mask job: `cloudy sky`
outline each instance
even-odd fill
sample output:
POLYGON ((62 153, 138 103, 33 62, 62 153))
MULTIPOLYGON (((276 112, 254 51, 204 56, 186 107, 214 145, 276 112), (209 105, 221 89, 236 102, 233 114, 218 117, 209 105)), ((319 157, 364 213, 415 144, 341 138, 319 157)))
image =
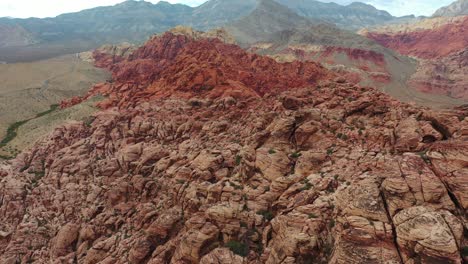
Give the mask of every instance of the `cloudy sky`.
MULTIPOLYGON (((28 17, 51 17, 63 13, 73 12, 88 8, 99 6, 111 5, 124 1, 122 0, 0 0, 0 17, 6 17, 4 16, 25 18, 28 17)), ((360 0, 361 1, 373 5, 378 8, 389 11, 392 15, 400 16, 412 14, 419 15, 430 15, 438 8, 449 4, 455 0, 360 0)), ((166 0, 172 3, 182 3, 193 6, 197 6, 207 0, 166 0)), ((322 0, 325 2, 336 2, 342 4, 347 4, 351 2, 359 0, 330 0, 332 1, 322 0)), ((146 0, 157 4, 158 0, 146 0)), ((231 0, 234 1, 242 1, 240 0, 231 0)))

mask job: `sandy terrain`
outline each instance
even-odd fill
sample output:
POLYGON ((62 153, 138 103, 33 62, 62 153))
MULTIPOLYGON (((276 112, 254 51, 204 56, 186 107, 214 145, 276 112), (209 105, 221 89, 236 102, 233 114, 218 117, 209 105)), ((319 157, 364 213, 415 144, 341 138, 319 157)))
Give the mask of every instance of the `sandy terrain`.
POLYGON ((87 101, 69 108, 63 109, 57 109, 40 117, 34 118, 20 125, 16 131, 16 136, 4 146, 0 148, 0 157, 6 158, 15 156, 20 150, 27 149, 33 145, 37 140, 50 133, 58 126, 68 122, 79 121, 86 121, 94 113, 99 109, 94 105, 103 98, 99 97, 96 97, 87 101))
POLYGON ((72 55, 68 55, 52 59, 28 63, 0 64, 0 140, 5 137, 7 128, 14 123, 20 121, 34 118, 37 114, 48 110, 52 104, 58 103, 62 100, 70 97, 83 94, 95 83, 101 82, 110 77, 109 73, 101 69, 97 69, 87 62, 84 62, 72 55))

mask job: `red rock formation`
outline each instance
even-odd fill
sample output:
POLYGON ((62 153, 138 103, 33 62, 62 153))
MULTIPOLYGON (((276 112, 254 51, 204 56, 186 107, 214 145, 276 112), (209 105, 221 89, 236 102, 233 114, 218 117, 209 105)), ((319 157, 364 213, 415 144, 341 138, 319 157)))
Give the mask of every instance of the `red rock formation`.
POLYGON ((413 87, 421 91, 429 93, 442 94, 461 99, 468 100, 468 47, 462 51, 453 53, 443 58, 431 60, 422 60, 419 66, 417 73, 413 75, 409 83, 413 87))
POLYGON ((392 34, 390 33, 368 32, 366 36, 386 47, 396 50, 402 54, 414 56, 419 58, 428 59, 439 58, 444 57, 452 53, 465 49, 468 45, 468 15, 465 19, 458 23, 446 24, 434 29, 423 30, 392 34))
POLYGON ((327 47, 321 56, 326 57, 331 56, 336 53, 343 53, 347 55, 350 60, 368 62, 372 63, 376 66, 380 67, 385 68, 386 65, 384 55, 380 53, 374 52, 376 51, 358 49, 338 47, 327 47))
POLYGON ((416 72, 409 80, 408 85, 420 91, 438 95, 445 95, 454 98, 468 100, 468 49, 468 16, 464 17, 452 18, 437 18, 424 20, 414 25, 398 26, 394 28, 390 26, 374 32, 366 32, 365 35, 385 46, 401 53, 419 58, 420 62, 416 72), (435 26, 430 29, 430 25, 435 26))
MULTIPOLYGON (((332 77, 331 73, 317 63, 307 62, 278 63, 270 58, 248 53, 237 46, 224 43, 217 39, 204 39, 196 40, 188 36, 168 32, 161 36, 155 36, 126 59, 110 59, 105 54, 95 53, 96 65, 110 69, 113 74, 114 82, 96 86, 85 98, 100 94, 109 96, 109 100, 102 105, 117 105, 121 107, 152 98, 170 97, 187 98, 197 95, 214 98, 224 95, 236 97, 255 96, 262 96, 268 93, 276 93, 287 89, 304 87, 315 84, 320 80, 332 77)), ((68 101, 62 105, 71 105, 68 101)))
MULTIPOLYGON (((396 76, 396 72, 401 73, 401 69, 397 67, 406 64, 387 50, 386 54, 371 50, 333 46, 304 44, 299 44, 283 46, 279 46, 274 43, 256 43, 248 50, 260 54, 268 54, 279 62, 304 61, 312 61, 321 63, 325 65, 333 72, 342 76, 346 75, 346 79, 350 82, 362 85, 369 85, 384 90, 390 90, 395 80, 399 80, 402 76, 396 76)), ((408 65, 402 67, 408 68, 408 65)))
POLYGON ((133 49, 130 47, 125 47, 121 49, 117 46, 112 46, 111 50, 105 48, 101 48, 94 51, 92 55, 93 57, 95 66, 99 67, 100 68, 106 68, 110 70, 111 70, 111 66, 121 62, 125 60, 131 54, 133 49))
POLYGON ((464 226, 468 204, 468 108, 435 111, 403 104, 376 90, 357 86, 342 78, 315 84, 317 76, 327 76, 317 64, 279 64, 214 40, 194 41, 180 36, 164 35, 165 42, 156 41, 153 46, 146 45, 126 61, 112 66, 116 82, 96 86, 91 93, 104 92, 110 97, 108 107, 89 120, 65 124, 15 159, 0 165, 0 263, 204 263, 353 263, 462 263, 468 243, 464 226), (214 96, 213 90, 251 91, 251 96, 214 96), (198 91, 204 81, 216 86, 211 91, 198 91), (311 83, 305 88, 287 87, 287 80, 298 87, 311 83), (311 80, 303 80, 302 73, 310 73, 311 80), (278 74, 269 78, 263 77, 265 73, 278 74), (173 92, 168 98, 165 88, 173 92))

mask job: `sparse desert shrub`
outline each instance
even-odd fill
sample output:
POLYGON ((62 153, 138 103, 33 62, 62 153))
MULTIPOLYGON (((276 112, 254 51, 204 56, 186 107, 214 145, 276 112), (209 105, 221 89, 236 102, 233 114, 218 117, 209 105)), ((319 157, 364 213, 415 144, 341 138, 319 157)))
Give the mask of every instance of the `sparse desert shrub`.
POLYGON ((226 247, 228 248, 234 253, 241 256, 245 257, 247 256, 249 252, 249 248, 247 244, 237 241, 233 240, 226 243, 226 247))
POLYGON ((299 158, 302 154, 299 152, 295 152, 291 154, 291 157, 295 159, 299 158))
POLYGON ((266 210, 261 210, 257 212, 258 215, 262 215, 265 219, 269 221, 273 219, 274 217, 274 215, 272 211, 266 210))
POLYGON ((242 157, 240 155, 236 155, 235 159, 235 163, 236 165, 240 165, 241 161, 242 161, 242 157))
POLYGON ((314 219, 319 217, 313 213, 311 213, 308 215, 309 219, 314 219))
POLYGON ((301 187, 301 191, 309 190, 314 186, 310 183, 308 182, 307 181, 303 187, 301 187))

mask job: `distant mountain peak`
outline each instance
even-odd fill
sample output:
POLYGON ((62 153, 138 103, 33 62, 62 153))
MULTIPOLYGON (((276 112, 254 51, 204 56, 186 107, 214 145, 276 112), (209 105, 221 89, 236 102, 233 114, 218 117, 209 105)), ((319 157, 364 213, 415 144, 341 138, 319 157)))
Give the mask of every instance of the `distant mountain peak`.
POLYGON ((450 16, 468 15, 468 0, 458 0, 447 6, 443 7, 439 9, 434 13, 433 17, 450 16))
POLYGON ((127 0, 125 1, 120 3, 115 6, 119 6, 126 7, 135 6, 152 5, 154 5, 150 2, 147 2, 143 0, 127 0))
POLYGON ((314 0, 276 0, 281 4, 286 6, 293 10, 299 15, 310 18, 318 18, 326 21, 330 23, 333 23, 342 28, 356 30, 373 25, 387 22, 396 19, 392 15, 385 11, 378 9, 371 5, 360 2, 354 2, 347 5, 341 5, 333 2, 327 3, 314 0))
POLYGON ((313 21, 299 15, 289 8, 275 1, 269 0, 259 0, 258 4, 250 14, 240 19, 228 26, 228 31, 241 43, 253 43, 262 40, 267 39, 271 34, 286 30, 304 28, 311 26, 313 21))

